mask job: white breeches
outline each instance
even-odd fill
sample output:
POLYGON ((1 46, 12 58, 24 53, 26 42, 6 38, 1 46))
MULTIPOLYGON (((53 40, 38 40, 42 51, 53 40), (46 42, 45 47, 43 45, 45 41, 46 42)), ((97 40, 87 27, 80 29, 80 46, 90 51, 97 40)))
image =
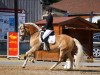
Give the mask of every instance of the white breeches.
POLYGON ((46 30, 43 35, 43 37, 42 35, 43 40, 52 32, 54 31, 52 30, 46 30))

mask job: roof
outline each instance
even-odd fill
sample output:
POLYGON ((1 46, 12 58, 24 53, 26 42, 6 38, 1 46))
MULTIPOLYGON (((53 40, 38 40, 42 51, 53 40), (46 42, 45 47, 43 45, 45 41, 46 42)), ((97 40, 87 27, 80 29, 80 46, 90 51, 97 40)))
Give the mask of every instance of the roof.
POLYGON ((74 18, 70 20, 66 21, 66 23, 68 27, 79 28, 98 28, 98 26, 97 25, 90 22, 80 17, 75 17, 77 18, 74 18))
MULTIPOLYGON (((81 28, 98 28, 95 24, 91 23, 84 19, 80 17, 54 17, 53 20, 53 24, 56 25, 67 25, 68 27, 81 28)), ((35 23, 35 24, 40 25, 45 25, 46 24, 46 20, 40 20, 36 22, 35 23)))
MULTIPOLYGON (((74 17, 53 17, 53 24, 55 25, 59 24, 63 25, 65 21, 66 22, 68 20, 73 19, 71 18, 76 18, 74 17)), ((46 24, 46 19, 42 20, 40 20, 36 22, 34 22, 38 25, 42 25, 46 24)))
MULTIPOLYGON (((100 20, 100 16, 95 16, 93 17, 92 18, 92 23, 98 23, 98 20, 100 20)), ((87 21, 89 21, 89 18, 86 18, 87 21)))
POLYGON ((64 11, 68 11, 68 13, 79 13, 77 14, 89 13, 93 11, 95 13, 100 13, 100 7, 99 9, 100 5, 100 0, 61 0, 61 1, 53 4, 50 6, 56 9, 63 10, 64 11))

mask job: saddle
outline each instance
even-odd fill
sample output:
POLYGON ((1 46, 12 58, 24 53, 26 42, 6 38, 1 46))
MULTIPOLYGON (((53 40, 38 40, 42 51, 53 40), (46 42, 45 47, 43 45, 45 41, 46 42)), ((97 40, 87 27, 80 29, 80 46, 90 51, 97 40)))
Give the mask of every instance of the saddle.
POLYGON ((54 31, 51 34, 48 35, 48 37, 44 41, 42 37, 44 33, 44 31, 41 31, 40 38, 41 39, 41 49, 43 49, 43 50, 50 50, 50 47, 49 44, 55 44, 56 41, 56 38, 54 33, 54 31), (45 42, 44 42, 45 41, 45 42))

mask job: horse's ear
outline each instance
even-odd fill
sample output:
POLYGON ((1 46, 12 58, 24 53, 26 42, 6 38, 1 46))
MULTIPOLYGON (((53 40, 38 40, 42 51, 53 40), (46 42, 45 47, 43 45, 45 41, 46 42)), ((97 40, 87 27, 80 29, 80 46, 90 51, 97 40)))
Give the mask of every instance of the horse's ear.
POLYGON ((18 28, 20 29, 20 28, 24 27, 24 24, 21 23, 18 28))

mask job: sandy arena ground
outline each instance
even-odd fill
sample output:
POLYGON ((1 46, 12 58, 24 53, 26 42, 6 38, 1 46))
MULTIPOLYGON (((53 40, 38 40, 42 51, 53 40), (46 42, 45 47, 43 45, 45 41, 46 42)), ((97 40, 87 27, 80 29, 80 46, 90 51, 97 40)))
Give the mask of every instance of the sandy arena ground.
POLYGON ((47 70, 56 62, 50 62, 36 61, 35 63, 29 62, 28 63, 26 67, 27 68, 22 68, 21 65, 22 65, 24 61, 22 60, 18 60, 12 59, 14 60, 2 59, 4 60, 0 59, 0 75, 100 75, 100 67, 81 67, 81 69, 79 70, 68 71, 63 69, 63 64, 61 64, 58 66, 53 70, 47 70))

